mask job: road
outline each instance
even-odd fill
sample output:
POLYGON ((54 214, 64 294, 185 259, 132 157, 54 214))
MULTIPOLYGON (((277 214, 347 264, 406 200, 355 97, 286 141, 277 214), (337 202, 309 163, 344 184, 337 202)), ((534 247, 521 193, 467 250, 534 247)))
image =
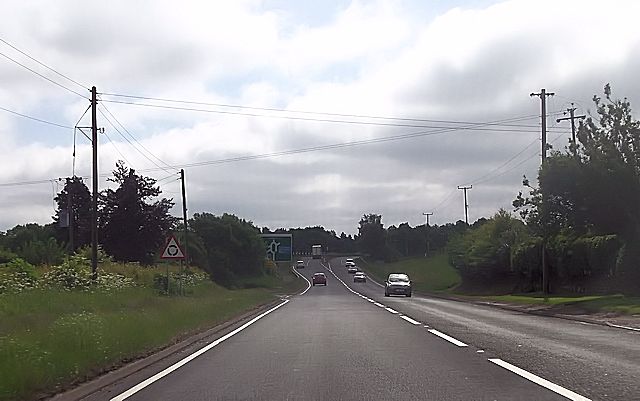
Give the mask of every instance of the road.
POLYGON ((384 297, 382 288, 372 282, 354 283, 344 267, 344 259, 332 259, 321 265, 320 260, 308 260, 305 268, 299 270, 308 280, 315 271, 326 272, 329 285, 311 287, 302 294, 285 299, 273 309, 240 326, 232 328, 217 341, 200 344, 130 375, 85 398, 89 400, 435 400, 575 400, 597 399, 628 400, 640 399, 640 337, 638 333, 546 317, 528 315, 494 308, 424 297, 384 297))

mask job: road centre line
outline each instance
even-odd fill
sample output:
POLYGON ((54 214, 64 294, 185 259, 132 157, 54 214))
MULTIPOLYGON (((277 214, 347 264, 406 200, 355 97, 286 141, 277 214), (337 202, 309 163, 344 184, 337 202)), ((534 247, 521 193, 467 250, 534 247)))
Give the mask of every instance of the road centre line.
POLYGON ((414 325, 420 325, 421 323, 405 315, 402 315, 399 317, 406 321, 414 325))
POLYGON ((454 338, 435 329, 428 329, 429 332, 456 345, 460 347, 467 347, 467 344, 464 343, 454 338))
POLYGON ((530 381, 548 389, 573 401, 591 401, 590 399, 564 388, 549 381, 513 365, 498 358, 490 358, 489 361, 522 377, 530 381))
POLYGON ((158 373, 150 377, 120 394, 110 399, 110 401, 122 401, 141 390, 174 371, 233 336, 240 332, 267 315, 288 303, 288 299, 270 309, 255 317, 241 326, 214 341, 209 344, 158 373))
POLYGON ((379 306, 377 307, 385 308, 385 305, 381 304, 377 302, 375 302, 374 305, 379 306))
POLYGON ((391 313, 396 314, 400 313, 398 312, 393 309, 389 307, 385 307, 385 311, 386 310, 391 313))

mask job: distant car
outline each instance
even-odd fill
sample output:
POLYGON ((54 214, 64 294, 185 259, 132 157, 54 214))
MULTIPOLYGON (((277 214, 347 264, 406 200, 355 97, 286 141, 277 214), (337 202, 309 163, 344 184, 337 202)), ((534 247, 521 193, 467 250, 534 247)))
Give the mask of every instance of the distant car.
POLYGON ((313 286, 321 284, 326 286, 327 285, 327 281, 326 277, 324 273, 318 272, 319 273, 314 273, 314 275, 312 277, 312 284, 313 286))
POLYGON ((366 277, 364 273, 360 271, 355 273, 353 279, 354 283, 357 282, 366 282, 366 277))
POLYGON ((348 267, 347 272, 350 274, 354 274, 358 272, 358 268, 354 265, 348 267))
POLYGON ((411 282, 408 275, 399 273, 394 273, 389 275, 385 283, 385 296, 396 295, 404 295, 407 297, 411 297, 412 293, 412 289, 411 282))
POLYGON ((304 268, 305 266, 305 262, 301 260, 298 260, 296 263, 296 268, 304 268))
POLYGON ((356 263, 352 261, 348 261, 345 263, 345 267, 349 268, 350 267, 357 266, 354 264, 356 263))
POLYGON ((345 266, 347 267, 351 264, 355 264, 354 260, 351 258, 347 258, 345 261, 345 266))

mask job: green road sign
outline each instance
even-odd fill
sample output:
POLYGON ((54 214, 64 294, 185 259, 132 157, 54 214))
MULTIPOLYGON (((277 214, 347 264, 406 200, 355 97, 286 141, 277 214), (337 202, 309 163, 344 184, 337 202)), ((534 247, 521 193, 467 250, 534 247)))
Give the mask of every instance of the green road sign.
POLYGON ((267 258, 276 262, 285 261, 292 261, 292 234, 261 234, 262 237, 265 244, 266 258, 267 258))

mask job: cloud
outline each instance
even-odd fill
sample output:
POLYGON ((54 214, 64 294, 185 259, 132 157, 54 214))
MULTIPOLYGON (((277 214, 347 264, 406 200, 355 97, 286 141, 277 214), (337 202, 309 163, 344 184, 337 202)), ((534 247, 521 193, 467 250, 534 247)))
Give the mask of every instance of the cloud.
MULTIPOLYGON (((187 168, 189 211, 230 212, 269 227, 320 225, 339 231, 355 232, 362 213, 382 212, 385 224, 423 224, 422 212, 436 209, 432 221, 439 224, 464 218, 462 196, 456 185, 475 184, 469 195, 471 219, 491 215, 500 207, 508 208, 521 186, 522 174, 535 178, 539 159, 539 99, 528 96, 543 87, 557 94, 548 102, 548 111, 560 112, 574 102, 582 113, 593 107, 589 99, 611 81, 615 95, 629 98, 633 106, 640 104, 640 83, 634 78, 640 64, 640 32, 634 28, 640 5, 632 1, 503 1, 480 7, 461 4, 431 16, 425 5, 382 0, 333 5, 318 18, 261 1, 215 2, 134 2, 85 3, 71 0, 53 5, 46 2, 10 2, 0 20, 6 32, 5 39, 85 85, 97 85, 99 92, 137 94, 220 104, 340 113, 353 116, 324 115, 175 103, 164 105, 210 109, 218 113, 191 112, 113 103, 108 100, 147 102, 101 95, 102 103, 128 130, 98 114, 99 125, 107 130, 100 138, 100 171, 107 174, 123 156, 138 170, 159 179, 169 175, 156 165, 182 165, 421 132, 428 135, 407 139, 254 160, 187 168), (273 118, 284 115, 315 119, 423 125, 410 127, 273 118), (461 127, 499 120, 507 125, 475 126, 473 130, 442 131, 442 127, 461 127), (457 122, 372 119, 352 115, 392 116, 457 122)), ((58 178, 71 173, 71 132, 43 127, 0 112, 1 182, 58 178)), ((0 58, 0 106, 72 126, 88 105, 87 101, 53 85, 6 60, 0 58)), ((51 215, 51 185, 2 188, 0 230, 29 221, 48 222, 51 215)), ((90 149, 85 138, 78 136, 76 172, 85 176, 90 170, 90 149)), ((85 90, 40 67, 2 44, 0 50, 77 91, 85 90)), ((549 119, 550 135, 557 149, 565 146, 569 127, 549 119)), ((161 182, 168 195, 178 196, 174 181, 161 182)))

